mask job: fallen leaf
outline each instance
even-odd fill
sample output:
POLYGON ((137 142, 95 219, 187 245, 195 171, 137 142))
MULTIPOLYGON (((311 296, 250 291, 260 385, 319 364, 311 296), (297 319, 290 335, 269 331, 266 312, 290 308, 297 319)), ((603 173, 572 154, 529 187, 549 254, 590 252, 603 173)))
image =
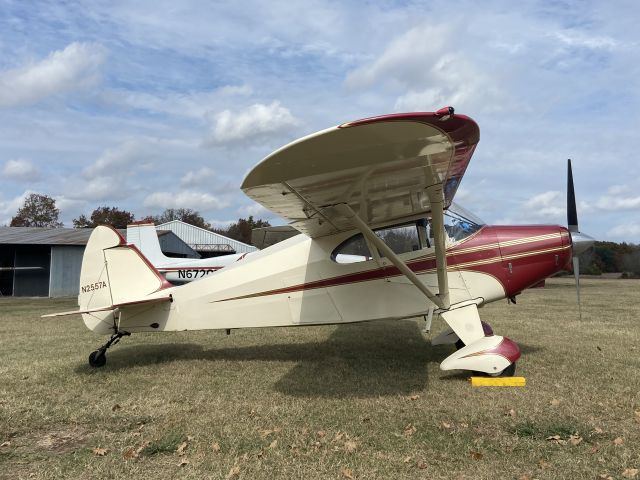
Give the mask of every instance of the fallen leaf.
POLYGON ((116 404, 112 406, 111 409, 114 412, 121 409, 122 407, 118 404, 116 404))
POLYGON ((226 477, 227 480, 239 475, 240 473, 240 468, 239 466, 236 466, 232 467, 226 477))
POLYGON ((428 468, 428 464, 422 460, 419 460, 416 465, 418 469, 424 469, 428 468))
POLYGON ((131 447, 127 449, 123 452, 123 457, 125 460, 129 460, 134 459, 139 457, 139 455, 135 448, 131 447))
POLYGON ((594 454, 598 452, 599 450, 599 445, 596 444, 591 448, 589 452, 590 454, 594 454))
POLYGON ((220 451, 220 446, 218 442, 214 442, 211 447, 214 453, 219 453, 220 451))
POLYGON ((530 480, 533 478, 527 474, 524 474, 520 476, 518 480, 530 480))
POLYGON ((274 448, 277 446, 278 442, 279 441, 275 440, 270 443, 269 448, 273 449, 274 448))
POLYGON ((640 422, 640 410, 636 410, 635 412, 634 410, 634 414, 636 422, 640 422))
POLYGON ((601 473, 603 474, 599 474, 598 478, 604 480, 614 480, 613 477, 605 473, 601 473))
POLYGON ((185 449, 187 448, 188 444, 186 441, 184 441, 177 447, 176 452, 178 455, 179 456, 183 456, 185 453, 185 449))
POLYGON ((410 462, 412 458, 411 456, 406 456, 408 457, 405 457, 403 461, 405 462, 403 463, 408 463, 410 462))
POLYGON ((638 469, 632 468, 627 468, 622 472, 622 476, 626 478, 634 478, 638 475, 639 471, 638 469))
POLYGON ((452 428, 452 425, 450 423, 446 422, 443 421, 441 424, 444 429, 448 430, 452 428))
POLYGON ((190 442, 194 440, 194 437, 189 435, 187 435, 186 440, 188 442, 190 442))
POLYGON ((554 400, 553 398, 550 402, 550 404, 553 406, 557 406, 561 403, 560 400, 554 398, 554 400))
POLYGON ((515 417, 516 415, 516 413, 514 409, 511 409, 506 412, 505 411, 505 416, 515 417))
POLYGON ((262 430, 260 433, 261 437, 264 438, 275 432, 272 430, 262 430))
POLYGON ((574 446, 576 446, 580 444, 583 440, 583 438, 577 435, 570 435, 569 439, 569 443, 574 446))
POLYGON ((471 451, 470 453, 471 457, 475 460, 480 460, 483 458, 483 454, 479 452, 475 451, 471 451))
POLYGON ((557 444, 564 445, 568 442, 560 437, 560 435, 554 435, 546 438, 547 441, 550 441, 557 444))
POLYGON ((613 440, 614 445, 619 446, 623 444, 624 444, 624 439, 620 437, 617 437, 617 438, 613 440))
POLYGON ((97 447, 92 449, 93 453, 97 456, 104 456, 108 453, 109 449, 97 447))
POLYGON ((408 424, 405 428, 403 434, 404 436, 409 437, 413 435, 416 431, 416 427, 412 424, 408 424))
POLYGON ((345 441, 344 447, 346 452, 348 453, 352 453, 356 450, 357 446, 356 442, 350 440, 346 442, 345 441))
POLYGON ((187 465, 190 463, 186 458, 182 458, 178 465, 180 467, 187 465))
POLYGON ((5 447, 7 447, 11 445, 11 442, 10 441, 6 441, 1 444, 0 443, 0 448, 5 447))
POLYGON ((592 433, 595 434, 600 434, 604 433, 602 429, 598 427, 595 427, 592 433))
POLYGON ((353 480, 354 479, 353 475, 353 471, 351 469, 344 467, 341 471, 343 477, 349 480, 353 480))
POLYGON ((414 401, 420 398, 420 395, 416 394, 411 396, 410 395, 409 400, 410 400, 414 401))
POLYGON ((541 459, 538 463, 540 469, 546 469, 551 468, 551 464, 541 459))
POLYGON ((326 433, 324 430, 321 430, 316 432, 317 437, 321 438, 325 437, 326 433))
POLYGON ((463 422, 459 424, 459 427, 463 428, 467 428, 470 426, 466 423, 463 422))

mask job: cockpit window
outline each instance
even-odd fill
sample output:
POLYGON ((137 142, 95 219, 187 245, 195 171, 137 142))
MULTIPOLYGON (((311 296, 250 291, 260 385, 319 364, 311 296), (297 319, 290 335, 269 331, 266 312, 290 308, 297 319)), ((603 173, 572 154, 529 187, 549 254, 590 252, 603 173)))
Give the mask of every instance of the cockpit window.
POLYGON ((396 226, 375 230, 376 235, 384 241, 394 253, 399 254, 414 251, 420 249, 420 242, 415 222, 413 224, 407 225, 396 226))
POLYGON ((352 237, 351 237, 339 245, 332 254, 332 259, 338 263, 353 263, 365 261, 372 259, 371 254, 367 244, 362 234, 358 234, 352 237))
MULTIPOLYGON (((433 235, 430 218, 425 218, 399 225, 386 227, 374 230, 377 236, 383 240, 395 254, 399 254, 432 248, 433 242, 433 235)), ((446 233, 448 238, 447 243, 453 243, 461 241, 476 232, 483 226, 484 222, 470 212, 453 203, 445 213, 444 223, 446 233)), ((333 251, 331 258, 338 263, 352 263, 366 261, 372 258, 368 245, 362 234, 357 234, 346 240, 333 251)))

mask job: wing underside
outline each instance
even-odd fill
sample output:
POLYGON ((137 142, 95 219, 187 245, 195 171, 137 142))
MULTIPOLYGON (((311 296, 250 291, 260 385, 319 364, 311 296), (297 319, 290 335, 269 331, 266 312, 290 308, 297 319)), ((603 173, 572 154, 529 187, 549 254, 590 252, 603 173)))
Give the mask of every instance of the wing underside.
POLYGON ((461 115, 441 115, 430 113, 416 113, 385 116, 345 124, 304 138, 282 148, 263 160, 245 178, 242 188, 247 195, 270 210, 288 219, 293 227, 313 238, 354 229, 351 220, 334 214, 334 205, 346 204, 364 221, 370 225, 430 212, 432 207, 426 190, 433 185, 442 185, 445 207, 449 206, 479 139, 479 129, 473 120, 461 115))

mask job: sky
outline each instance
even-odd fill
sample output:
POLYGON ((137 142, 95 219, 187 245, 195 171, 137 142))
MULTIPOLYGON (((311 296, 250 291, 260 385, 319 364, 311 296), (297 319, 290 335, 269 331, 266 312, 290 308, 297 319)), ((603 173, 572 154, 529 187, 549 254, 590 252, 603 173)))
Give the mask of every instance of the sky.
POLYGON ((192 208, 217 227, 250 215, 281 225, 284 221, 246 197, 238 188, 247 172, 267 154, 303 135, 360 118, 403 111, 434 111, 449 104, 478 122, 482 137, 455 199, 490 224, 566 223, 566 158, 572 159, 581 230, 599 239, 640 243, 640 168, 635 147, 640 127, 640 4, 636 1, 330 1, 195 1, 46 1, 0 0, 0 225, 7 224, 30 192, 54 196, 64 225, 100 206, 115 206, 141 217, 160 213, 166 208, 192 208))

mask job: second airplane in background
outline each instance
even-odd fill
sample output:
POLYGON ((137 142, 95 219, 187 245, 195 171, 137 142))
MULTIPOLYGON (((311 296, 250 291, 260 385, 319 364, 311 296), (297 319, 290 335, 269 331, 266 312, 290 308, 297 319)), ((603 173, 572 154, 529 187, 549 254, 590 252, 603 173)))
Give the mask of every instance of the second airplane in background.
POLYGON ((168 257, 162 252, 155 227, 153 223, 133 224, 127 226, 127 242, 135 246, 168 281, 175 284, 182 284, 203 278, 225 267, 243 259, 251 253, 232 254, 200 259, 168 257))

